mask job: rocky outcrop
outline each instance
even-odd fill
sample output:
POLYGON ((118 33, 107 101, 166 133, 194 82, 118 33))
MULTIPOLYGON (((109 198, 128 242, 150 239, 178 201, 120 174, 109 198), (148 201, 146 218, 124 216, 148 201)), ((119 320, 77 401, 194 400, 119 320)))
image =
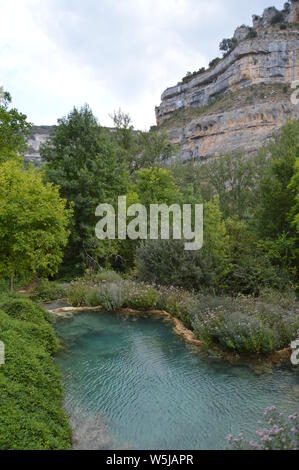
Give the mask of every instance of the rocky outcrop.
POLYGON ((254 151, 266 142, 281 127, 288 117, 299 117, 299 107, 291 104, 290 97, 292 81, 299 80, 299 32, 293 22, 297 21, 299 2, 294 1, 281 12, 273 8, 266 9, 262 17, 254 17, 252 29, 243 25, 236 30, 235 37, 238 42, 237 47, 214 67, 166 90, 162 95, 162 103, 156 110, 157 125, 165 129, 171 142, 179 146, 183 158, 207 158, 214 155, 218 155, 241 148, 248 152, 254 151))
POLYGON ((170 128, 166 128, 170 141, 180 149, 181 159, 188 160, 193 158, 204 160, 213 156, 219 156, 243 150, 247 153, 253 153, 263 145, 270 141, 274 134, 278 132, 288 117, 299 119, 299 106, 293 106, 289 101, 280 101, 276 103, 268 102, 265 101, 218 113, 209 113, 198 118, 194 118, 186 124, 182 125, 173 124, 170 128))
MULTIPOLYGON (((48 141, 58 127, 54 125, 52 126, 33 126, 31 134, 27 142, 28 147, 25 153, 24 158, 25 162, 31 163, 35 166, 40 166, 43 162, 40 153, 40 149, 41 145, 48 141)), ((104 128, 113 133, 114 128, 104 128)))
POLYGON ((25 153, 24 159, 26 162, 31 163, 36 166, 40 166, 42 162, 40 154, 40 146, 47 141, 55 130, 56 126, 34 126, 30 137, 28 140, 28 147, 25 153))

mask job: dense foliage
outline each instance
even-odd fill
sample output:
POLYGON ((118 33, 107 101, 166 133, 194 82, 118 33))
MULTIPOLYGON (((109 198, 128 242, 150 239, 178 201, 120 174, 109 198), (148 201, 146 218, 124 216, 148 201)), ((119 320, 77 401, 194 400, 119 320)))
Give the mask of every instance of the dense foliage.
POLYGON ((224 276, 227 271, 229 266, 227 252, 228 246, 227 241, 227 233, 219 208, 219 202, 217 198, 205 204, 204 222, 204 246, 202 250, 198 251, 186 251, 184 245, 184 241, 163 240, 153 241, 149 241, 140 246, 137 251, 137 266, 140 279, 144 281, 148 281, 163 285, 172 285, 191 290, 193 289, 198 291, 201 287, 214 285, 216 280, 224 276))
POLYGON ((31 125, 26 120, 26 116, 14 108, 10 108, 11 98, 10 94, 4 91, 2 87, 0 87, 0 163, 16 156, 16 153, 23 153, 26 147, 26 139, 30 133, 31 125))
POLYGON ((237 353, 268 354, 288 347, 292 340, 296 339, 299 328, 299 317, 297 312, 298 304, 294 295, 290 291, 282 295, 274 291, 265 291, 257 298, 240 296, 234 299, 226 297, 213 297, 199 296, 199 301, 194 318, 193 325, 197 336, 206 346, 217 345, 224 349, 230 350, 237 353))
POLYGON ((100 128, 90 109, 86 107, 79 110, 74 109, 68 117, 61 120, 56 133, 43 150, 43 155, 47 162, 46 173, 48 178, 60 186, 61 193, 75 208, 72 235, 65 262, 73 266, 80 260, 83 272, 83 266, 98 270, 100 266, 128 272, 137 267, 137 274, 141 280, 198 290, 209 289, 234 295, 239 293, 257 295, 266 287, 283 289, 297 282, 298 242, 296 219, 298 221, 298 182, 296 178, 296 158, 298 154, 298 122, 288 122, 282 129, 280 134, 268 146, 249 158, 241 153, 212 159, 204 164, 193 162, 182 163, 178 162, 161 167, 170 154, 164 137, 155 131, 148 134, 134 131, 129 116, 120 111, 113 116, 115 131, 109 134, 100 128), (117 197, 127 193, 127 204, 142 203, 148 208, 150 204, 169 204, 204 203, 205 210, 204 229, 204 248, 199 253, 187 253, 183 248, 183 243, 161 240, 144 242, 125 240, 108 240, 100 242, 94 236, 95 219, 94 210, 99 202, 116 202, 117 197))
POLYGON ((296 339, 299 328, 298 303, 294 294, 290 291, 283 294, 272 290, 266 290, 257 298, 250 296, 241 296, 234 298, 205 293, 195 294, 178 287, 157 285, 152 282, 150 284, 122 279, 110 271, 102 271, 100 275, 90 276, 72 282, 66 292, 68 302, 72 305, 81 307, 86 306, 94 307, 101 305, 108 311, 117 311, 122 307, 148 311, 154 309, 164 310, 181 320, 186 327, 192 330, 203 346, 209 348, 214 347, 240 354, 267 355, 288 347, 292 341, 296 339))
POLYGON ((70 439, 71 435, 67 419, 62 409, 62 392, 60 375, 53 362, 52 355, 57 349, 57 341, 52 327, 44 311, 28 300, 19 298, 8 297, 0 299, 0 336, 5 345, 5 366, 0 367, 0 385, 1 389, 0 412, 0 450, 6 450, 71 449, 70 439))
MULTIPOLYGON (((41 150, 45 163, 43 170, 37 170, 23 164, 19 156, 25 148, 25 138, 29 129, 26 118, 15 110, 9 110, 9 96, 1 90, 0 154, 0 287, 10 277, 29 281, 33 275, 46 278, 35 282, 31 298, 43 301, 64 297, 74 306, 104 306, 106 310, 116 311, 122 307, 145 310, 156 309, 165 310, 182 321, 187 328, 192 329, 203 345, 240 354, 266 355, 289 346, 299 330, 298 307, 294 294, 298 278, 299 180, 298 175, 299 123, 289 121, 268 146, 250 158, 242 153, 211 159, 207 163, 171 161, 173 148, 168 145, 166 136, 155 129, 148 133, 135 131, 128 116, 120 111, 113 116, 115 127, 113 132, 101 127, 88 106, 74 110, 66 117, 61 119, 55 133, 41 150), (151 204, 204 204, 204 245, 200 251, 185 251, 184 240, 97 240, 95 236, 95 210, 99 203, 111 203, 117 211, 117 197, 127 195, 127 205, 141 203, 148 209, 151 204), (47 277, 55 275, 62 260, 72 279, 78 274, 81 278, 67 285, 48 281, 47 277)), ((45 312, 28 300, 10 297, 0 302, 0 336, 7 348, 7 363, 0 373, 2 387, 0 425, 1 429, 0 448, 69 448, 70 432, 61 407, 62 394, 59 375, 52 361, 52 354, 56 351, 57 341, 45 312)), ((223 51, 234 45, 226 42, 223 51)))
POLYGON ((46 162, 46 177, 48 181, 59 185, 61 194, 74 209, 74 216, 72 221, 70 241, 66 254, 66 262, 79 266, 97 257, 98 244, 93 232, 96 224, 95 209, 101 203, 115 203, 117 194, 125 194, 128 180, 126 167, 119 160, 116 148, 108 138, 106 132, 98 126, 98 122, 87 105, 86 106, 79 110, 75 108, 67 117, 59 120, 59 125, 51 141, 42 148, 41 153, 46 162))
POLYGON ((49 184, 45 185, 42 180, 42 173, 32 168, 24 169, 19 161, 11 160, 0 165, 0 276, 11 278, 11 287, 13 287, 13 277, 22 275, 27 272, 35 274, 53 275, 57 272, 63 256, 63 250, 67 244, 68 234, 67 228, 71 212, 65 209, 65 202, 60 196, 57 188, 49 184))
POLYGON ((224 56, 228 55, 229 54, 237 47, 238 43, 237 39, 234 37, 232 38, 226 38, 222 40, 219 46, 220 51, 222 51, 224 56))

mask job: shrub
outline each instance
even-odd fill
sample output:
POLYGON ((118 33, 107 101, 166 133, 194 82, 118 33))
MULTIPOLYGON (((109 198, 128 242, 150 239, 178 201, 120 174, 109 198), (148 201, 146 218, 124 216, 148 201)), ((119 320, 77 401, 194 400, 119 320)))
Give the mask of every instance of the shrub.
POLYGON ((251 27, 247 35, 246 39, 252 39, 256 38, 258 34, 257 35, 257 31, 252 28, 251 27))
POLYGON ((121 275, 116 272, 112 270, 103 270, 93 275, 92 280, 96 283, 101 282, 103 281, 116 283, 121 281, 122 279, 121 275))
POLYGON ((205 204, 204 233, 204 245, 201 250, 193 251, 185 251, 184 240, 150 240, 139 246, 136 252, 138 277, 140 280, 154 284, 181 287, 187 290, 193 290, 197 291, 205 286, 214 286, 221 287, 221 281, 229 270, 229 260, 227 255, 228 247, 228 241, 226 229, 220 211, 218 198, 215 198, 205 204))
POLYGON ((192 329, 193 327, 193 322, 198 303, 196 297, 192 294, 182 289, 173 287, 159 287, 159 296, 157 304, 157 308, 164 310, 174 316, 181 320, 187 328, 192 329))
POLYGON ((205 345, 209 346, 214 344, 235 352, 242 353, 267 354, 289 346, 291 341, 297 337, 297 332, 299 329, 299 316, 297 312, 297 305, 295 300, 288 311, 273 301, 269 304, 269 297, 264 296, 258 299, 251 297, 241 297, 234 299, 216 298, 212 303, 209 299, 204 306, 201 296, 199 299, 198 310, 195 316, 194 327, 196 335, 205 345))
POLYGON ((274 25, 281 23, 283 23, 284 19, 284 16, 282 12, 277 11, 277 12, 273 17, 271 20, 271 24, 274 25))
POLYGON ((283 414, 277 411, 276 407, 272 406, 267 408, 264 413, 265 427, 256 431, 257 440, 249 440, 245 439, 242 432, 236 439, 231 435, 227 436, 227 440, 234 449, 241 450, 297 450, 299 446, 299 422, 296 412, 286 418, 283 414))
POLYGON ((288 284, 290 278, 281 270, 277 269, 272 263, 254 234, 249 230, 246 223, 235 218, 226 220, 226 225, 229 235, 229 239, 228 246, 230 262, 228 272, 223 281, 223 289, 228 293, 234 295, 240 293, 246 295, 254 295, 258 296, 265 287, 282 288, 288 284))
POLYGON ((8 296, 0 301, 0 309, 6 313, 12 318, 19 320, 29 321, 30 322, 40 324, 44 324, 45 320, 49 320, 49 316, 45 310, 37 306, 32 300, 24 298, 18 297, 12 297, 8 296))
POLYGON ((42 279, 38 281, 33 293, 31 294, 31 298, 35 300, 39 300, 45 302, 61 299, 65 296, 65 290, 66 290, 64 286, 56 282, 51 281, 51 282, 47 279, 42 279))
POLYGON ((218 312, 211 312, 206 318, 199 321, 197 329, 199 338, 207 345, 213 342, 221 346, 222 348, 231 350, 240 353, 245 353, 265 354, 273 352, 277 345, 275 339, 273 330, 266 326, 259 319, 248 317, 241 313, 235 313, 231 315, 227 315, 222 311, 218 312))
POLYGON ((122 294, 122 286, 114 283, 104 284, 99 288, 97 295, 98 301, 107 311, 116 311, 120 309, 123 305, 122 294))
POLYGON ((84 306, 92 307, 96 307, 99 306, 98 288, 88 288, 86 291, 84 298, 84 306))
POLYGON ((134 309, 139 309, 148 310, 156 308, 158 299, 158 291, 151 286, 145 284, 126 281, 123 286, 124 296, 124 306, 134 309))
POLYGON ((52 328, 45 319, 46 315, 36 315, 41 309, 34 307, 30 316, 29 305, 35 306, 30 300, 24 299, 23 303, 18 299, 6 299, 2 305, 7 311, 0 310, 0 325, 1 339, 5 344, 5 367, 0 367, 0 386, 1 390, 0 411, 0 450, 62 450, 71 448, 71 434, 69 424, 62 408, 62 391, 60 375, 50 355, 57 349, 57 341, 52 328))
POLYGON ((230 54, 233 50, 237 47, 238 43, 237 39, 233 37, 234 38, 223 39, 219 46, 220 51, 221 51, 226 55, 230 54))
POLYGON ((209 67, 211 68, 216 66, 221 60, 221 58, 217 57, 215 58, 209 63, 209 67))
POLYGON ((77 282, 72 282, 69 286, 66 291, 66 297, 69 304, 78 307, 85 306, 86 304, 86 296, 88 291, 88 287, 84 281, 75 281, 77 282))

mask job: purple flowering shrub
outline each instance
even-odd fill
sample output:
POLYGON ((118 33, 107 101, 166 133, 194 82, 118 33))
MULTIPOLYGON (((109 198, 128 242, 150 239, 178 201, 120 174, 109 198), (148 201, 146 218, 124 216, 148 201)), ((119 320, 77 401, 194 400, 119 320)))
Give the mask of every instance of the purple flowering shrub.
POLYGON ((207 305, 201 297, 195 316, 194 325, 195 334, 205 345, 210 346, 214 344, 237 353, 246 353, 264 355, 289 347, 291 342, 296 339, 299 328, 298 301, 290 297, 287 304, 284 299, 277 299, 275 295, 269 294, 257 298, 240 296, 229 301, 220 297, 218 305, 214 301, 207 305))
MULTIPOLYGON (((232 435, 228 435, 226 439, 232 447, 236 450, 299 450, 299 422, 297 414, 295 413, 287 417, 277 411, 276 406, 271 406, 264 411, 264 427, 262 427, 256 431, 257 440, 246 440, 241 432, 236 439, 232 435)), ((260 421, 259 424, 263 425, 260 421)))

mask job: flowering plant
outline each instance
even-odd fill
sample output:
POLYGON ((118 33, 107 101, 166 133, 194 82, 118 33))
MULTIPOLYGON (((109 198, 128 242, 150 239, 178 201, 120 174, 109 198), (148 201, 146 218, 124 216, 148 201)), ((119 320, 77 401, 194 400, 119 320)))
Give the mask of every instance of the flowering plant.
POLYGON ((227 441, 232 445, 234 449, 243 450, 247 449, 258 450, 299 450, 299 422, 297 413, 295 413, 286 417, 281 413, 278 412, 275 406, 271 406, 266 409, 264 413, 265 427, 262 427, 256 431, 257 440, 251 440, 249 441, 245 439, 242 432, 236 439, 231 435, 227 435, 227 441))

